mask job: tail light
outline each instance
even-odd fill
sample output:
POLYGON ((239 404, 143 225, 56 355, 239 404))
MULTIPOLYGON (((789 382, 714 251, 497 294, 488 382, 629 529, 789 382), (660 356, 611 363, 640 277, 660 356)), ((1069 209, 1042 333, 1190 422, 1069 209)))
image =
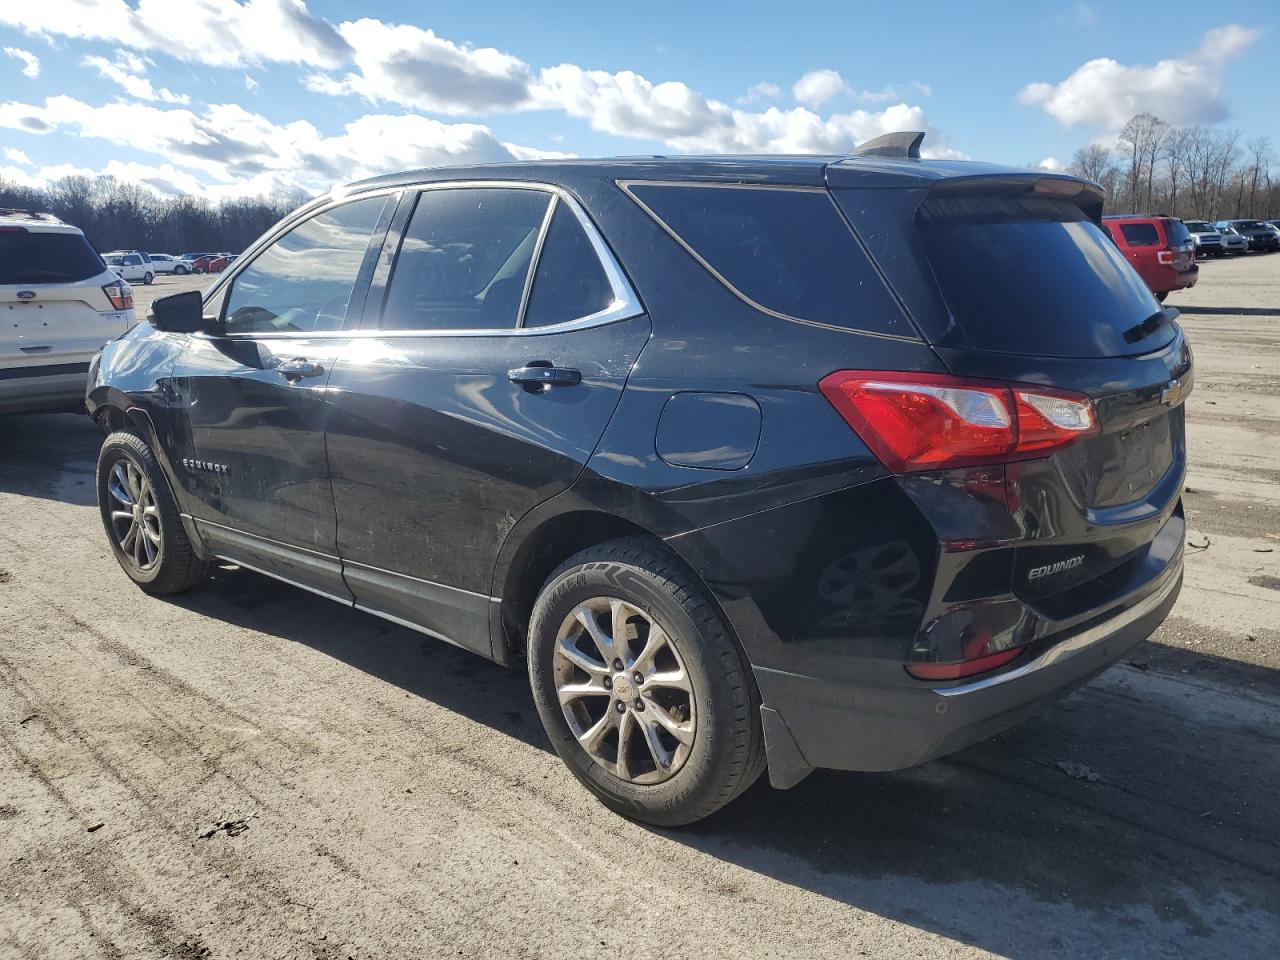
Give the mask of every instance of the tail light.
POLYGON ((1091 399, 1081 394, 1036 386, 965 379, 948 375, 865 371, 837 371, 819 382, 821 391, 850 426, 892 472, 901 473, 998 463, 1036 457, 1098 432, 1097 418, 1091 399))
POLYGON ((1023 648, 1013 648, 963 661, 950 663, 912 663, 905 666, 906 671, 916 679, 931 681, 942 681, 964 678, 991 671, 1006 665, 1016 659, 1023 652, 1023 648))
POLYGON ((132 309, 134 305, 131 285, 122 280, 105 285, 102 289, 115 310, 123 310, 132 309))
POLYGON ((1159 264, 1170 265, 1174 262, 1175 254, 1172 249, 1163 249, 1157 251, 1157 260, 1159 264))

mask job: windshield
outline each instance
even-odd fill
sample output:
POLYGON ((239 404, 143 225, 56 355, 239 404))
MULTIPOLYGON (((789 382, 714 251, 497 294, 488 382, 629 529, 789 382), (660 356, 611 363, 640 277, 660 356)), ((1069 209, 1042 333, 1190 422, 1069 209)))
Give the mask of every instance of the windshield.
POLYGON ((1207 222, 1195 221, 1184 221, 1184 224, 1189 231, 1197 233, 1209 233, 1214 231, 1207 222))
POLYGON ((1161 310, 1150 291, 1099 226, 1071 202, 1038 196, 991 194, 953 195, 937 194, 924 202, 915 218, 939 287, 959 327, 974 348, 997 352, 1060 357, 1093 357, 1130 355, 1160 348, 1173 334, 1171 324, 1151 330, 1141 343, 1133 343, 1132 332, 1161 310))

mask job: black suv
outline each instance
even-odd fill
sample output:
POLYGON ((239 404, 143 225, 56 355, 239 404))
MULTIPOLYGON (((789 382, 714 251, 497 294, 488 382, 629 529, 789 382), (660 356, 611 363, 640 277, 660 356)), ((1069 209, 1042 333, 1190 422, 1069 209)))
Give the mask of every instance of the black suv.
POLYGON ((1101 190, 1078 178, 919 158, 919 136, 891 138, 847 157, 573 160, 414 172, 355 183, 307 205, 266 234, 203 296, 188 292, 156 301, 152 321, 109 345, 91 371, 87 407, 109 433, 98 463, 98 496, 106 532, 124 571, 148 593, 171 593, 198 585, 216 560, 230 561, 508 664, 527 660, 534 698, 553 746, 578 778, 614 810, 656 824, 690 823, 735 798, 767 767, 774 786, 792 786, 814 767, 875 771, 912 766, 989 736, 1104 669, 1154 630, 1175 602, 1182 575, 1184 416, 1193 360, 1173 310, 1163 310, 1100 229, 1101 190))

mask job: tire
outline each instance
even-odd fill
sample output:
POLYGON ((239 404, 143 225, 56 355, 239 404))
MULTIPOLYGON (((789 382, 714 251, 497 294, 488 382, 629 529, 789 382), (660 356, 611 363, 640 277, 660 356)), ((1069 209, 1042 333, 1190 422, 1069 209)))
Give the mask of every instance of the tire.
POLYGON ((174 273, 179 276, 186 275, 188 272, 187 268, 183 266, 178 266, 174 268, 174 273))
POLYGON ((97 495, 101 518, 114 554, 124 572, 144 591, 153 595, 166 595, 190 590, 208 576, 212 565, 197 556, 183 526, 167 480, 148 443, 135 433, 122 430, 109 434, 101 449, 97 469, 97 495), (140 523, 133 540, 129 540, 128 531, 140 523), (130 502, 141 504, 141 510, 133 510, 130 518, 130 502))
POLYGON ((154 279, 154 275, 149 271, 144 274, 143 281, 144 285, 151 285, 154 279))
POLYGON ((1168 295, 1168 291, 1160 291, 1162 292, 1155 293, 1155 297, 1159 302, 1163 303, 1168 295))
POLYGON ((749 788, 766 766, 759 697, 748 664, 711 599, 675 556, 659 544, 642 538, 626 538, 593 547, 576 554, 550 575, 534 605, 529 629, 528 664, 534 700, 553 747, 574 775, 609 808, 629 818, 660 826, 686 825, 709 815, 749 788), (623 632, 624 669, 606 661, 576 613, 593 605, 599 611, 595 624, 615 636, 623 632), (583 689, 584 682, 609 688, 561 704, 560 691, 574 684, 583 689), (594 755, 583 743, 610 717, 615 727, 599 738, 594 755), (625 765, 619 763, 617 745, 625 728, 628 746, 625 765), (688 743, 681 743, 659 719, 674 720, 688 743), (563 654, 569 648, 591 661, 592 673, 578 665, 584 660, 563 654), (650 644, 659 645, 653 657, 646 657, 650 644), (687 685, 687 691, 675 687, 676 677, 687 685), (644 683, 631 682, 643 673, 644 683))

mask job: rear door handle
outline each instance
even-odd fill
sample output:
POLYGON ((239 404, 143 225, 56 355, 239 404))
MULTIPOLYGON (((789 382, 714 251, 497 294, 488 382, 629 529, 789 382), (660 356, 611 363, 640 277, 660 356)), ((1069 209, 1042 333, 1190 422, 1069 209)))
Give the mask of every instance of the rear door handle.
POLYGON ((572 386, 581 382, 581 373, 577 369, 537 364, 530 365, 509 370, 508 378, 511 382, 529 387, 536 386, 547 388, 559 386, 572 386))
POLYGON ((24 346, 20 347, 22 352, 28 354, 38 354, 51 352, 51 346, 47 345, 41 345, 39 346, 24 346))
POLYGON ((324 365, 302 357, 298 357, 280 362, 276 367, 276 371, 292 382, 308 377, 320 376, 324 373, 324 365))

